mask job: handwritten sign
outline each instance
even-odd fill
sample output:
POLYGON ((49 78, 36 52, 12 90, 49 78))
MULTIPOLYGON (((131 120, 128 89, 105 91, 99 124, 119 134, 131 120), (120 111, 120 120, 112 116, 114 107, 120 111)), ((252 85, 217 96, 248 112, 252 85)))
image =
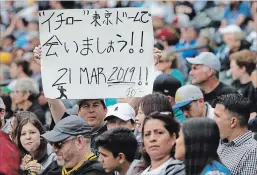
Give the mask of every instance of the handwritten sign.
POLYGON ((42 49, 42 76, 44 92, 46 97, 54 99, 80 99, 103 98, 141 97, 152 92, 154 63, 153 56, 153 33, 151 16, 146 9, 140 8, 121 8, 117 9, 104 9, 48 10, 39 12, 40 38, 42 49))

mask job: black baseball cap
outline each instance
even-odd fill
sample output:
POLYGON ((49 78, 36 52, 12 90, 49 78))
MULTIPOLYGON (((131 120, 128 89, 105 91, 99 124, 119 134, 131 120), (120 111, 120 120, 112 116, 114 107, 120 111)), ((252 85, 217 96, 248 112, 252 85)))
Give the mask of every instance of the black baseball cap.
POLYGON ((176 91, 182 86, 179 80, 173 76, 169 74, 161 74, 156 78, 154 82, 153 89, 154 92, 158 92, 167 96, 175 97, 176 91))

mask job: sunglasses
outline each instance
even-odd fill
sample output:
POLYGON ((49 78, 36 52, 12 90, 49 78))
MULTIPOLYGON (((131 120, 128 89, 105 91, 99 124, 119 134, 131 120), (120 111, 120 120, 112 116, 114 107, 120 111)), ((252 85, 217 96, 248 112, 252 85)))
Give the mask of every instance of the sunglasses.
POLYGON ((55 142, 50 142, 50 145, 55 148, 60 149, 64 146, 63 145, 69 141, 76 139, 78 137, 72 137, 72 138, 64 140, 65 141, 55 142))

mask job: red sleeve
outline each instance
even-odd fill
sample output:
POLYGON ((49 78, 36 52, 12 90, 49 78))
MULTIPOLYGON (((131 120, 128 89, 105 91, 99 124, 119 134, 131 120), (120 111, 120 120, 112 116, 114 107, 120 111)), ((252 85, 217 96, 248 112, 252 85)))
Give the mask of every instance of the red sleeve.
POLYGON ((15 144, 9 139, 9 136, 1 131, 0 132, 0 174, 11 175, 17 175, 20 169, 20 156, 15 144))

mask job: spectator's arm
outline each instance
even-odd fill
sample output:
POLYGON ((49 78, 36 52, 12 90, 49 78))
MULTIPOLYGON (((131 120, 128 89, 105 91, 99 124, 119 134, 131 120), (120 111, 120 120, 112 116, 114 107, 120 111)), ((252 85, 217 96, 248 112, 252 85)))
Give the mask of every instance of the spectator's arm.
POLYGON ((227 23, 227 19, 229 18, 229 10, 230 12, 229 8, 225 8, 223 18, 222 19, 220 28, 226 27, 227 23))
POLYGON ((241 24, 245 21, 246 17, 244 15, 240 14, 238 17, 236 24, 236 25, 241 26, 241 24))
POLYGON ((249 4, 245 2, 241 2, 243 3, 240 5, 239 11, 239 15, 236 22, 236 25, 241 26, 243 22, 244 22, 246 18, 251 16, 251 10, 249 4))
POLYGON ((15 25, 17 20, 17 18, 15 15, 12 19, 12 20, 9 26, 6 30, 5 33, 4 31, 2 35, 1 33, 1 38, 3 38, 7 36, 12 34, 13 30, 15 29, 15 25))
POLYGON ((54 122, 56 123, 60 120, 61 120, 63 116, 66 111, 66 108, 63 103, 60 99, 47 99, 51 113, 53 117, 54 122))
POLYGON ((256 70, 252 72, 251 77, 252 83, 255 89, 257 88, 257 68, 256 70))
MULTIPOLYGON (((57 99, 47 99, 51 113, 53 117, 53 119, 55 123, 59 121, 63 116, 66 111, 66 108, 61 100, 57 99)), ((33 49, 34 55, 34 59, 35 57, 34 61, 41 66, 41 62, 40 62, 42 50, 41 51, 41 47, 40 44, 37 48, 36 46, 34 50, 33 49)))
POLYGON ((221 23, 220 29, 221 28, 222 28, 226 27, 227 23, 226 19, 223 19, 221 23))

